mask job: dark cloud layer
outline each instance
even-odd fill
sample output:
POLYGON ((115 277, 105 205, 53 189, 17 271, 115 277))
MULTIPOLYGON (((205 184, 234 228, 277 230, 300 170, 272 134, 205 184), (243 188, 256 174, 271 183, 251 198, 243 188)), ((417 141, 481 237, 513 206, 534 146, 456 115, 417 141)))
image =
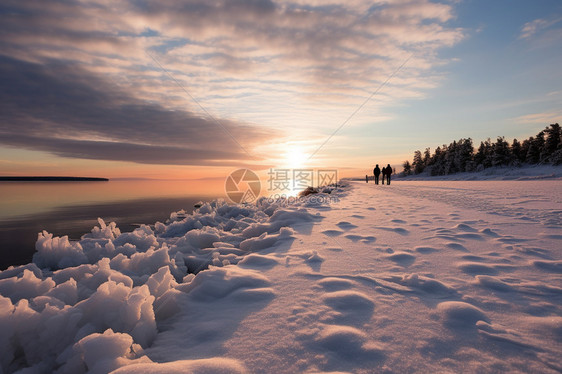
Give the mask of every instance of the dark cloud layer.
POLYGON ((156 104, 142 102, 120 91, 113 85, 80 68, 59 62, 44 64, 30 63, 0 55, 0 143, 29 149, 48 151, 59 156, 92 159, 130 161, 142 163, 166 164, 213 165, 230 165, 236 162, 255 160, 238 145, 236 140, 249 148, 272 137, 271 133, 257 128, 224 120, 219 123, 209 118, 203 118, 187 111, 173 111, 156 104))

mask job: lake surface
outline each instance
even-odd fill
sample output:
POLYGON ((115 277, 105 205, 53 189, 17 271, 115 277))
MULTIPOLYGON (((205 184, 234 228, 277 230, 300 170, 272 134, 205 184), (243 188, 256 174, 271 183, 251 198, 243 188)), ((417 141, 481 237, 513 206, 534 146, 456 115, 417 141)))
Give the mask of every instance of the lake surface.
POLYGON ((78 239, 97 225, 97 218, 101 217, 107 222, 115 221, 122 232, 130 231, 142 224, 152 224, 158 221, 164 222, 172 212, 183 209, 190 213, 196 203, 225 197, 223 178, 192 181, 136 180, 122 180, 103 182, 0 182, 0 271, 11 265, 19 265, 29 263, 34 253, 38 233, 45 230, 57 236, 68 235, 70 239, 78 239))

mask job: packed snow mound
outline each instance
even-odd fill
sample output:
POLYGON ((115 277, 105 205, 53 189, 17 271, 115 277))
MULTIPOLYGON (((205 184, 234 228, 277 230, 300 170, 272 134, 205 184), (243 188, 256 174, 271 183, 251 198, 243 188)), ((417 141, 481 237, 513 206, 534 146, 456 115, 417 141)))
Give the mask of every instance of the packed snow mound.
POLYGON ((452 327, 474 327, 478 321, 489 321, 488 319, 482 310, 468 303, 457 301, 446 301, 438 304, 437 309, 441 316, 445 325, 452 327))
POLYGON ((166 223, 157 222, 154 226, 143 225, 131 232, 122 233, 114 222, 108 224, 98 218, 98 225, 78 241, 71 241, 67 236, 57 237, 45 231, 39 233, 33 263, 0 272, 0 350, 0 372, 12 372, 27 368, 37 372, 84 373, 106 373, 131 364, 120 372, 244 373, 246 368, 234 360, 223 359, 180 361, 164 364, 154 363, 145 356, 144 349, 151 346, 159 332, 159 325, 182 312, 182 300, 205 302, 232 296, 241 301, 270 300, 274 294, 268 279, 252 268, 266 267, 278 262, 253 252, 274 247, 295 237, 294 227, 319 220, 318 216, 312 214, 302 207, 307 204, 306 199, 288 205, 286 201, 260 199, 254 204, 232 205, 220 200, 206 203, 189 215, 182 212, 172 213, 166 223))
POLYGON ((331 352, 334 360, 360 360, 366 362, 377 358, 381 355, 382 351, 380 347, 375 342, 369 341, 368 335, 356 328, 348 326, 332 325, 327 325, 316 337, 313 346, 317 346, 317 349, 323 349, 331 352))
POLYGON ((140 373, 151 374, 244 374, 248 373, 244 366, 236 360, 221 358, 214 358, 210 359, 190 360, 181 360, 168 363, 135 364, 121 368, 113 372, 115 374, 136 374, 140 373))

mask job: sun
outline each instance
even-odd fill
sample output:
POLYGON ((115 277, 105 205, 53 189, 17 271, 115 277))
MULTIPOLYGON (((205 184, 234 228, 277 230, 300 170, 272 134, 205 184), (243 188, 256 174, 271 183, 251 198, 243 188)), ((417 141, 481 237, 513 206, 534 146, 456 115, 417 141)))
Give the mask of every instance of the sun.
POLYGON ((297 145, 289 145, 286 149, 284 153, 283 163, 283 167, 291 169, 300 169, 304 168, 308 160, 309 155, 303 150, 303 148, 297 145))

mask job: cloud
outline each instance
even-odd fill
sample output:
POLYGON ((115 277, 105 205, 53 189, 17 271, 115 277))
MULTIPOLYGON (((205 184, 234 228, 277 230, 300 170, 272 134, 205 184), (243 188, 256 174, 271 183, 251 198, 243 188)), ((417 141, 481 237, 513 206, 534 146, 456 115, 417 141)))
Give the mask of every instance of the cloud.
POLYGON ((257 144, 272 140, 276 133, 252 126, 225 120, 216 121, 198 116, 188 111, 170 110, 157 104, 144 102, 132 97, 100 78, 84 70, 58 62, 47 64, 37 64, 0 56, 0 143, 7 145, 49 152, 64 157, 107 160, 117 160, 159 164, 212 165, 231 165, 237 162, 259 161, 252 154, 248 154, 236 142, 242 143, 250 150, 257 144))
POLYGON ((539 124, 543 125, 545 124, 560 123, 562 118, 562 111, 548 111, 550 112, 533 113, 521 116, 514 118, 515 122, 526 124, 530 123, 533 124, 539 124))
POLYGON ((533 37, 536 34, 540 32, 561 21, 562 21, 562 18, 558 18, 554 19, 536 19, 530 22, 525 23, 522 29, 520 34, 519 39, 525 39, 533 37))
POLYGON ((3 144, 48 152, 59 156, 84 159, 107 160, 113 161, 117 160, 148 164, 189 165, 214 166, 239 166, 248 164, 240 162, 240 153, 220 150, 212 150, 201 148, 189 148, 177 146, 129 143, 125 142, 96 141, 49 137, 31 136, 26 136, 14 134, 3 134, 3 144))
MULTIPOLYGON (((447 25, 454 16, 452 5, 426 0, 375 1, 359 0, 164 0, 157 2, 142 0, 93 0, 86 2, 4 0, 0 6, 0 49, 4 55, 1 72, 7 89, 3 94, 2 132, 20 146, 26 141, 55 153, 48 144, 58 144, 73 148, 75 142, 96 142, 83 145, 88 152, 79 157, 127 157, 136 152, 118 152, 111 147, 115 142, 135 147, 159 147, 162 157, 152 156, 156 162, 187 162, 180 156, 172 161, 175 148, 205 150, 193 162, 212 164, 221 160, 249 160, 241 149, 236 149, 227 132, 221 130, 189 96, 193 97, 228 129, 246 149, 263 149, 275 139, 289 138, 306 127, 309 136, 321 138, 330 133, 409 57, 408 63, 375 98, 378 103, 390 104, 405 98, 419 98, 440 83, 443 74, 436 69, 446 63, 439 56, 440 49, 454 45, 464 38, 464 31, 447 25), (31 142, 44 137, 61 142, 31 142), (178 87, 178 81, 188 92, 188 96, 178 87)), ((353 120, 360 123, 379 117, 380 112, 375 105, 368 105, 353 120)), ((77 157, 81 152, 61 151, 57 154, 77 157)))

